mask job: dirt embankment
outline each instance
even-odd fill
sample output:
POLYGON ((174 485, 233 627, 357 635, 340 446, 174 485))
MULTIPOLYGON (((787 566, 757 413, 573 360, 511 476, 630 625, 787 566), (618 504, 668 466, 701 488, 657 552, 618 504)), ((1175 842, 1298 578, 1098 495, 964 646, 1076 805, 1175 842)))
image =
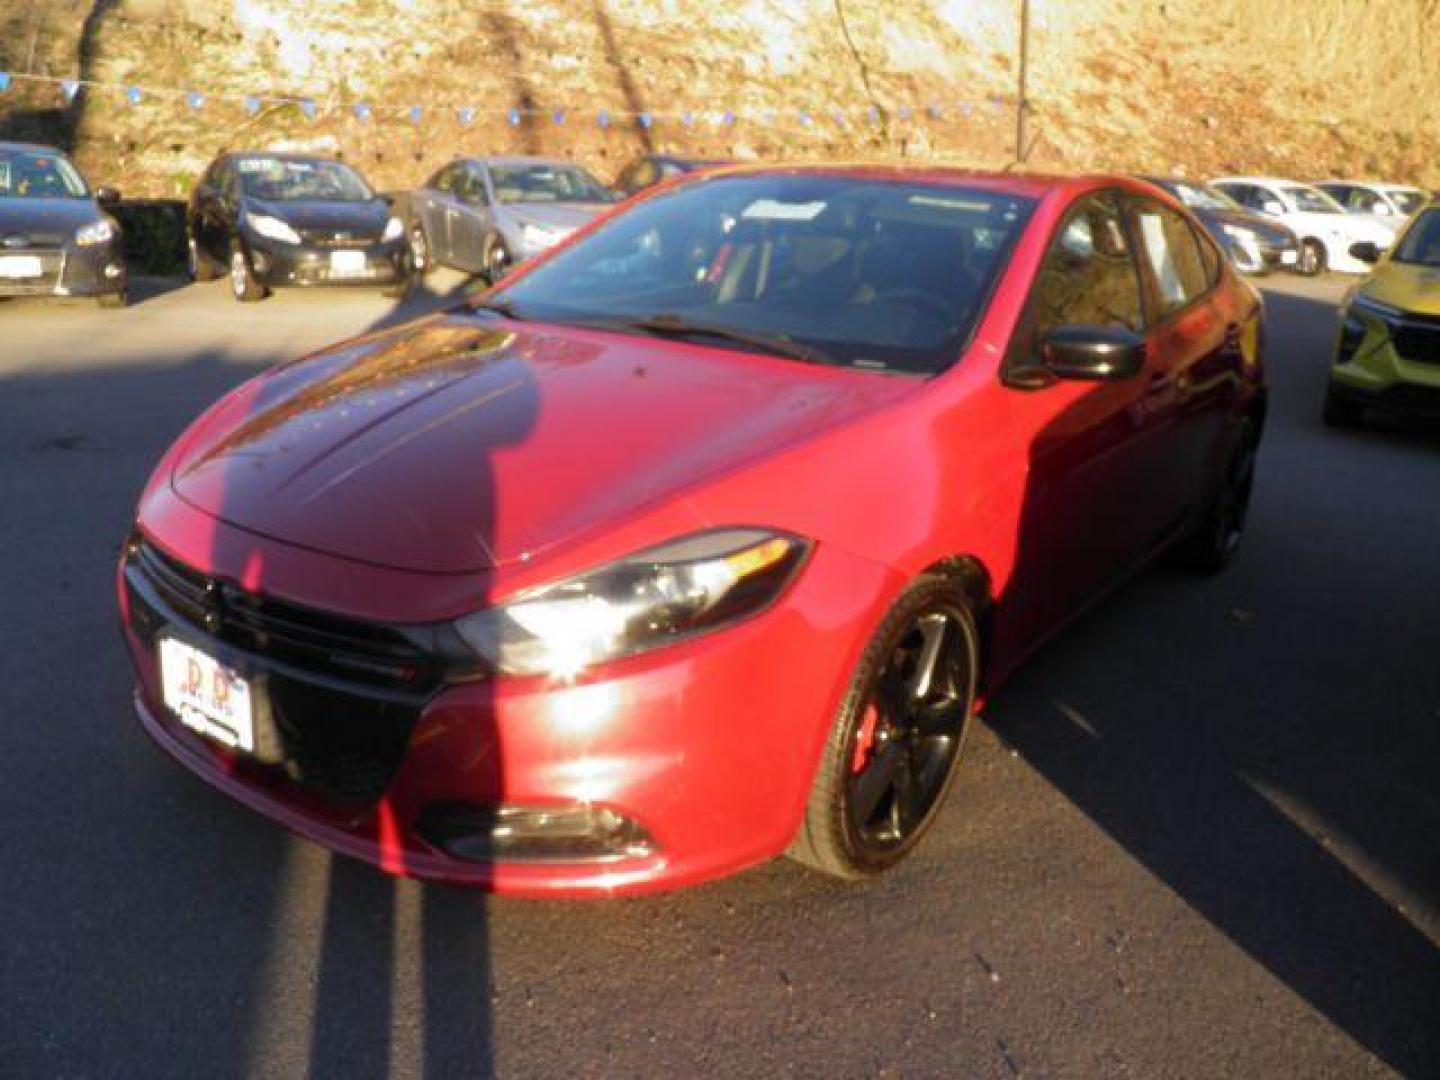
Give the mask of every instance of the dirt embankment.
MULTIPOLYGON (((0 8, 0 70, 103 82, 66 105, 59 87, 14 77, 0 100, 0 135, 30 135, 69 145, 93 180, 115 182, 137 195, 186 193, 204 164, 221 148, 283 144, 341 152, 383 187, 409 187, 456 153, 534 152, 576 157, 607 177, 645 148, 719 157, 939 159, 983 167, 1003 167, 1015 158, 1018 0, 465 0, 14 0, 0 8), (130 84, 144 88, 138 104, 126 100, 130 84), (196 108, 185 91, 206 95, 196 108)), ((1032 0, 1030 165, 1037 168, 1153 171, 1201 176, 1233 171, 1360 176, 1440 185, 1440 0, 1308 0, 1283 5, 1227 0, 1032 0)))

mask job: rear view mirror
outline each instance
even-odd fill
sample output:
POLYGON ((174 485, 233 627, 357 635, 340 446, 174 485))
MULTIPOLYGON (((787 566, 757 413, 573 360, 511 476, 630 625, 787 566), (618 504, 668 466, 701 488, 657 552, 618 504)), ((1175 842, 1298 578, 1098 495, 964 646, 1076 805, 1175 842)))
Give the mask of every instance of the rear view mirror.
POLYGON ((1093 381, 1112 381, 1126 379, 1139 373, 1143 367, 1146 354, 1145 338, 1123 327, 1080 325, 1067 325, 1053 330, 1045 338, 1041 347, 1041 362, 1044 368, 1058 378, 1093 381))
POLYGON ((1373 265, 1380 260, 1381 252, 1378 246, 1373 241, 1362 241, 1352 244, 1348 249, 1351 256, 1362 262, 1373 265))

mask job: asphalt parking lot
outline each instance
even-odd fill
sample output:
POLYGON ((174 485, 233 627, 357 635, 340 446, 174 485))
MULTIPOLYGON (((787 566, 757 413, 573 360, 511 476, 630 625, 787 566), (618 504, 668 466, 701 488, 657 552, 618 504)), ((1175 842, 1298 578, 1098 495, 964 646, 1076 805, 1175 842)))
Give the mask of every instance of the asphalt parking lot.
POLYGON ((258 307, 233 304, 222 283, 143 282, 135 306, 115 313, 79 303, 0 303, 0 812, 5 820, 0 1072, 10 1076, 1107 1076, 1440 1075, 1440 434, 1398 422, 1337 434, 1318 420, 1339 279, 1269 288, 1272 406, 1247 548, 1225 577, 1201 582, 1163 566, 1145 574, 1054 642, 994 699, 936 833, 895 874, 863 890, 838 886, 782 862, 672 897, 595 903, 523 902, 392 880, 286 835, 169 763, 131 720, 128 667, 116 629, 111 575, 135 496, 158 454, 200 408, 247 375, 316 345, 438 305, 464 285, 446 277, 400 311, 374 293, 283 294, 258 307))

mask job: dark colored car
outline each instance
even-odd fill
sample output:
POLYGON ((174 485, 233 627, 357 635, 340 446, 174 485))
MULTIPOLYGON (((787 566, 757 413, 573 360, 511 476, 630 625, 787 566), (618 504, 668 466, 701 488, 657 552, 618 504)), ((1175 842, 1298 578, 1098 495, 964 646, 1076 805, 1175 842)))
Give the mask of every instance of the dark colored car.
POLYGON ((1300 257, 1300 241, 1289 228, 1243 208, 1231 198, 1210 185, 1187 179, 1143 177, 1182 202, 1202 223, 1227 252, 1240 270, 1248 274, 1262 274, 1280 270, 1297 271, 1300 257))
POLYGON ((128 294, 120 226, 105 208, 119 201, 119 193, 107 187, 91 190, 75 166, 58 150, 44 146, 0 141, 0 297, 25 296, 95 297, 102 306, 124 306, 128 294))
POLYGON ((392 213, 389 200, 377 194, 353 167, 334 159, 308 155, 255 152, 223 154, 207 169, 192 196, 187 212, 187 239, 190 273, 195 280, 206 281, 227 272, 235 299, 245 302, 262 300, 275 286, 383 286, 387 295, 404 297, 415 281, 403 221, 392 213))
POLYGON ((975 709, 1045 639, 1155 556, 1172 551, 1203 572, 1226 566, 1241 540, 1266 410, 1261 298, 1179 203, 1138 181, 839 166, 725 171, 658 189, 515 271, 499 288, 466 305, 271 369, 206 410, 161 459, 141 496, 117 582, 141 722, 157 743, 205 780, 298 833, 391 872, 529 894, 606 894, 667 888, 728 874, 783 853, 847 880, 879 874, 915 848, 951 789, 975 709))
POLYGON ((614 185, 615 189, 626 197, 665 180, 703 168, 722 166, 729 163, 719 159, 698 159, 665 154, 650 154, 641 157, 632 162, 621 171, 614 185))

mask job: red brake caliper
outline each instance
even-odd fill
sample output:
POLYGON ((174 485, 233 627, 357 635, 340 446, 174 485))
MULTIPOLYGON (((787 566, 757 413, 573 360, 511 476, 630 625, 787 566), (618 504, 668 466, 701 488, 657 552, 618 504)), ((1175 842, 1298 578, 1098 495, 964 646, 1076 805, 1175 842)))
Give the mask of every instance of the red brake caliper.
POLYGON ((865 768, 869 761, 873 747, 880 716, 878 708, 872 703, 867 707, 856 735, 855 747, 851 763, 851 774, 857 774, 865 768))

